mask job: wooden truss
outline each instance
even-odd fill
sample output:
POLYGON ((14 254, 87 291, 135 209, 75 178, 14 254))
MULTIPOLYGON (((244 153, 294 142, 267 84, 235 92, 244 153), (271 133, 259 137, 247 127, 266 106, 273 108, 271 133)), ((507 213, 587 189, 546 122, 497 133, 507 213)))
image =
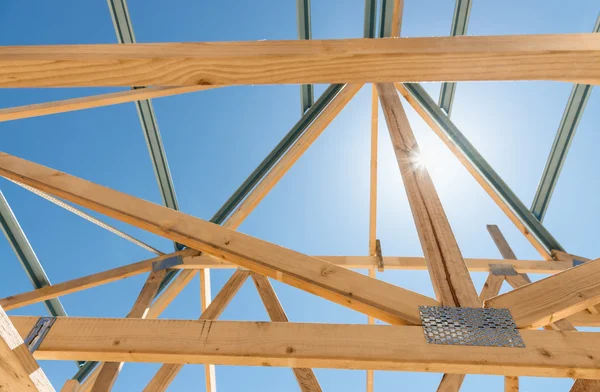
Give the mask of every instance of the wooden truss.
MULTIPOLYGON (((373 370, 445 372, 438 391, 458 391, 466 374, 503 374, 507 391, 518 391, 518 376, 564 377, 576 379, 572 391, 600 391, 600 347, 595 332, 578 332, 574 326, 600 327, 600 261, 574 257, 558 249, 548 253, 500 198, 496 198, 467 160, 460 160, 546 260, 518 260, 497 227, 487 227, 503 259, 464 259, 427 169, 415 170, 411 160, 420 151, 400 99, 399 92, 454 152, 455 148, 400 82, 412 81, 551 80, 600 84, 600 36, 592 34, 571 35, 427 38, 363 40, 18 47, 0 47, 0 87, 101 86, 154 86, 116 93, 0 110, 0 122, 241 84, 308 83, 348 83, 222 224, 218 225, 1 152, 0 175, 32 190, 52 195, 182 244, 185 249, 103 272, 0 299, 0 391, 49 391, 54 390, 35 360, 82 360, 103 362, 83 382, 67 380, 62 391, 110 391, 124 362, 164 362, 144 391, 165 391, 185 363, 206 364, 207 391, 215 391, 214 365, 273 366, 291 367, 302 391, 322 391, 311 367, 367 370, 367 391, 373 391, 373 370), (365 83, 372 83, 371 194, 368 256, 309 256, 235 231, 365 83), (377 104, 381 104, 425 257, 382 256, 376 233, 377 138, 377 104), (40 318, 7 315, 3 312, 141 274, 149 274, 128 316, 118 319, 58 317, 32 352, 24 342, 40 318), (425 338, 419 306, 508 309, 524 341, 525 348, 430 344, 425 338), (369 325, 378 319, 392 326, 290 323, 268 278, 276 280, 367 315, 369 325), (251 277, 272 322, 240 322, 216 321, 246 280, 251 277), (159 315, 199 271, 202 284, 202 313, 199 320, 157 320, 159 315), (375 270, 428 270, 435 290, 435 299, 377 280, 375 270), (236 269, 232 276, 212 301, 210 295, 210 269, 236 269), (481 294, 477 293, 469 272, 490 272, 481 294), (176 278, 158 296, 159 286, 168 271, 180 271, 176 278), (532 284, 526 273, 548 274, 546 278, 532 284), (515 290, 498 296, 505 279, 515 290), (369 269, 368 276, 353 270, 369 269)), ((391 37, 400 34, 401 1, 395 3, 391 37)))

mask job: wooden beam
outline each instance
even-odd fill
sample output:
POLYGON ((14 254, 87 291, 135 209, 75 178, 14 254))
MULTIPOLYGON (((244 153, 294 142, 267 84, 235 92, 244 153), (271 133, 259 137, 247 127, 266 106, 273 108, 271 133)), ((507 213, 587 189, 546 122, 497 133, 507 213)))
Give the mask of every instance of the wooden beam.
POLYGON ((79 392, 80 383, 76 380, 72 379, 66 381, 61 390, 61 392, 79 392))
MULTIPOLYGON (((204 313, 212 301, 211 294, 210 269, 201 269, 199 275, 200 287, 201 313, 204 313)), ((216 392, 216 375, 215 366, 212 364, 204 364, 205 380, 205 392, 216 392)))
POLYGON ((452 140, 450 140, 432 116, 430 116, 401 83, 396 83, 395 86, 400 93, 412 107, 456 157, 498 206, 529 241, 544 259, 552 260, 552 256, 550 255, 536 237, 531 234, 508 205, 496 193, 490 186, 474 165, 461 153, 452 140))
POLYGON ((54 392, 54 389, 47 378, 45 374, 31 354, 23 339, 30 331, 23 331, 24 337, 21 336, 0 305, 0 391, 13 392, 32 392, 36 391, 43 392, 54 392))
POLYGON ((394 0, 394 4, 392 20, 392 26, 391 37, 399 37, 400 35, 404 5, 404 0, 394 0))
MULTIPOLYGON (((426 343, 420 326, 351 325, 300 323, 239 322, 206 320, 192 321, 188 320, 108 319, 68 317, 58 319, 34 355, 37 359, 122 361, 131 362, 210 363, 226 365, 338 368, 436 372, 494 374, 513 376, 576 377, 600 379, 600 347, 595 333, 528 330, 520 331, 526 348, 438 345, 426 343)), ((20 334, 26 334, 36 321, 36 317, 15 316, 10 318, 20 334)))
MULTIPOLYGON (((376 245, 377 237, 376 233, 377 221, 377 178, 378 156, 378 99, 376 85, 373 83, 371 94, 371 128, 370 151, 370 184, 369 225, 368 250, 370 257, 376 257, 376 245)), ((371 370, 367 370, 366 377, 366 388, 367 392, 373 392, 374 384, 374 372, 371 370)), ((372 278, 376 279, 376 268, 374 266, 368 269, 368 276, 372 278)), ((375 319, 368 315, 368 324, 375 324, 375 319)))
MULTIPOLYGON (((152 301, 156 295, 161 284, 166 274, 166 270, 154 271, 150 273, 139 294, 131 310, 126 318, 145 318, 152 301)), ((123 362, 108 362, 101 365, 101 369, 91 389, 92 392, 106 392, 111 390, 116 380, 123 365, 123 362)))
POLYGON ((596 392, 600 390, 600 380, 596 380, 578 379, 580 380, 576 380, 574 384, 570 390, 570 392, 596 392))
POLYGON ((519 288, 510 292, 485 301, 485 307, 509 308, 518 328, 539 328, 565 318, 596 304, 600 303, 600 258, 519 288))
POLYGON ((456 81, 501 80, 550 80, 574 83, 595 84, 600 83, 600 38, 596 34, 586 34, 440 37, 428 38, 315 40, 237 42, 74 45, 38 46, 7 46, 0 48, 0 87, 144 86, 161 86, 283 84, 456 81))
POLYGON ((498 295, 502 285, 506 277, 499 275, 495 275, 490 273, 487 278, 485 282, 479 297, 482 302, 487 299, 498 295))
MULTIPOLYGON (((219 317, 247 279, 250 273, 244 270, 238 269, 234 273, 202 314, 199 320, 215 320, 219 317)), ((168 387, 183 366, 177 362, 172 362, 164 360, 159 360, 159 362, 170 362, 163 364, 144 390, 144 392, 162 392, 166 391, 168 387)), ((207 335, 211 330, 211 324, 208 324, 207 335)), ((213 364, 210 361, 204 363, 213 364)), ((203 323, 201 327, 206 326, 203 323)), ((212 388, 216 387, 214 383, 212 388)), ((212 321, 207 322, 212 323, 212 321)))
POLYGON ((504 378, 504 391, 507 392, 519 392, 519 381, 518 377, 514 377, 508 376, 504 378))
POLYGON ((418 145, 393 84, 378 84, 377 88, 398 164, 409 201, 437 299, 446 306, 480 307, 481 303, 471 279, 432 181, 426 168, 418 168, 414 162, 420 154, 418 145))
POLYGON ((182 251, 156 257, 150 259, 79 278, 56 284, 39 289, 16 295, 0 299, 0 304, 4 309, 9 310, 40 302, 60 296, 69 294, 116 281, 147 272, 151 271, 153 263, 162 260, 177 256, 186 257, 199 254, 196 250, 187 249, 182 251))
POLYGON ((92 96, 28 105, 10 108, 0 109, 0 122, 36 117, 67 112, 113 105, 136 101, 162 97, 198 91, 214 88, 210 86, 186 86, 184 87, 149 87, 92 96))
POLYGON ((93 210, 201 251, 209 253, 242 267, 278 280, 345 306, 393 324, 418 324, 420 320, 418 305, 436 305, 438 301, 399 287, 369 278, 361 274, 341 268, 332 264, 202 220, 78 178, 7 154, 0 154, 0 175, 31 186, 93 210))
MULTIPOLYGON (((273 322, 289 322, 284 310, 272 286, 267 277, 253 273, 252 276, 254 283, 258 291, 262 301, 270 317, 273 322)), ((320 385, 312 369, 308 368, 301 368, 293 367, 293 371, 301 391, 304 392, 321 392, 322 390, 320 385)))
MULTIPOLYGON (((482 303, 478 296, 463 258, 432 181, 426 168, 417 167, 415 161, 420 153, 418 145, 395 88, 393 84, 378 84, 377 88, 393 146, 402 178, 428 267, 429 272, 437 299, 445 306, 480 307, 482 303)), ((458 391, 464 379, 463 374, 445 374, 438 388, 439 392, 458 391)))

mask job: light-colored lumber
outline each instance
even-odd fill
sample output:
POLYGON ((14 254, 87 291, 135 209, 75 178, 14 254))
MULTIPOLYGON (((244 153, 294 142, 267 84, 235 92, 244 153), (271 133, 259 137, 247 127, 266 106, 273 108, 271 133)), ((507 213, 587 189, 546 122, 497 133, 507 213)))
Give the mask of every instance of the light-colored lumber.
POLYGON ((577 379, 574 384, 570 390, 570 392, 595 392, 600 391, 600 380, 577 379))
POLYGON ((535 236, 530 233, 520 221, 516 214, 512 210, 509 205, 502 200, 490 186, 479 172, 477 168, 464 156, 454 144, 446 135, 433 117, 431 117, 403 86, 400 82, 394 85, 400 93, 417 113, 429 126, 434 132, 449 149, 492 199, 540 254, 545 260, 552 260, 552 255, 548 253, 544 247, 535 236))
MULTIPOLYGON (((289 321, 281 304, 272 286, 267 277, 253 273, 252 278, 270 318, 274 322, 287 322, 289 321)), ((295 368, 292 369, 296 378, 298 384, 302 392, 321 392, 322 390, 320 385, 312 369, 308 368, 295 368)))
POLYGON ((343 89, 330 103, 323 111, 309 126, 300 138, 296 141, 279 161, 271 169, 260 182, 248 195, 232 214, 223 226, 234 229, 238 227, 245 218, 249 215, 293 165, 321 134, 325 129, 355 95, 363 85, 347 85, 343 89))
MULTIPOLYGON (((183 264, 171 267, 173 269, 184 269, 166 289, 172 291, 171 287, 183 288, 184 285, 176 283, 184 281, 188 282, 194 277, 197 270, 206 269, 233 269, 235 265, 214 257, 203 255, 197 255, 197 251, 188 248, 186 250, 101 272, 28 292, 15 295, 0 299, 0 306, 4 306, 6 310, 14 309, 53 298, 140 274, 150 271, 154 261, 180 254, 183 256, 183 264), (195 256, 184 256, 188 252, 195 256)), ((526 260, 478 259, 464 258, 470 272, 484 272, 489 271, 489 264, 511 264, 518 273, 525 273, 554 274, 572 267, 572 262, 555 262, 549 263, 545 261, 526 260)), ((319 256, 315 257, 347 269, 376 269, 375 257, 369 256, 319 256)), ((411 257, 383 256, 386 270, 427 270, 426 262, 424 257, 411 257)), ((156 314, 160 307, 160 313, 166 307, 166 303, 174 298, 168 295, 162 294, 149 310, 149 314, 156 314), (169 297, 169 301, 164 300, 169 297)))
POLYGON ((392 26, 391 37, 399 37, 401 29, 402 23, 402 19, 404 7, 404 0, 394 0, 394 4, 392 20, 392 26))
POLYGON ((0 391, 13 392, 32 392, 36 391, 43 392, 53 392, 55 391, 45 374, 31 354, 23 340, 30 331, 22 331, 24 336, 19 335, 22 332, 17 330, 1 306, 0 307, 0 391))
POLYGON ((9 310, 54 298, 123 279, 143 273, 151 271, 153 263, 165 259, 178 256, 186 257, 199 254, 190 248, 182 251, 156 257, 146 260, 90 275, 45 287, 24 293, 15 295, 0 299, 0 304, 4 309, 9 310))
MULTIPOLYGON (((210 269, 201 269, 199 272, 201 313, 205 312, 212 300, 211 295, 211 286, 210 269)), ((216 375, 215 366, 211 364, 204 364, 205 380, 205 388, 206 392, 216 392, 216 375)))
POLYGON ((70 379, 66 381, 61 390, 61 392, 78 392, 79 390, 80 384, 77 380, 73 379, 70 379))
POLYGON ((519 381, 518 377, 514 377, 508 376, 504 378, 504 392, 519 392, 519 381))
POLYGON ((480 307, 481 303, 459 249, 432 181, 426 168, 417 168, 414 162, 420 153, 418 145, 393 84, 378 84, 377 88, 390 135, 395 154, 425 257, 437 299, 446 306, 480 307))
MULTIPOLYGON (((377 227, 377 183, 378 151, 378 99, 376 85, 372 83, 371 100, 371 127, 370 150, 370 176, 369 215, 369 226, 368 249, 370 257, 375 257, 376 253, 377 227)), ((373 392, 374 384, 374 372, 371 370, 367 370, 366 377, 366 388, 367 392, 373 392)), ((376 272, 375 265, 368 270, 369 277, 376 278, 376 272)), ((368 315, 368 324, 375 324, 375 319, 368 315)))
MULTIPOLYGON (((238 269, 233 274, 213 300, 202 314, 199 320, 216 320, 222 313, 235 295, 242 286, 248 277, 250 273, 244 270, 238 269)), ((169 385, 184 365, 176 362, 174 363, 165 363, 159 370, 145 388, 143 392, 162 392, 166 391, 169 385)), ((211 323, 207 327, 206 338, 211 329, 211 323)), ((165 360, 159 360, 159 362, 170 362, 165 360)), ((205 323, 198 327, 204 328, 205 323)), ((216 387, 214 383, 212 388, 216 387)), ((209 360, 207 363, 212 364, 209 360)), ((212 321, 207 322, 212 323, 212 321)))
POLYGON ((505 276, 495 275, 490 273, 487 278, 485 282, 479 297, 482 302, 486 299, 497 296, 500 290, 505 279, 505 276))
POLYGON ((574 83, 599 84, 600 38, 597 34, 586 34, 432 37, 425 38, 314 40, 235 42, 118 44, 35 46, 7 46, 0 48, 0 87, 144 86, 240 85, 259 84, 378 83, 403 82, 505 80, 550 80, 574 83))
MULTIPOLYGON (((482 303, 478 296, 465 263, 432 181, 426 168, 417 167, 415 161, 420 153, 419 147, 394 85, 390 84, 378 84, 377 88, 396 157, 423 251, 425 256, 436 297, 444 306, 481 307, 482 303)), ((438 392, 457 392, 462 384, 464 374, 445 374, 438 388, 438 392)))
MULTIPOLYGON (((163 269, 164 270, 154 271, 150 273, 139 294, 131 310, 126 317, 129 318, 145 318, 152 302, 157 293, 161 283, 164 279, 167 271, 163 269)), ((104 392, 112 390, 113 385, 117 378, 123 365, 123 362, 109 362, 101 365, 101 369, 91 389, 92 392, 104 392)))
POLYGON ((516 324, 520 328, 539 328, 562 319, 600 303, 600 258, 519 288, 510 292, 485 301, 485 307, 509 308, 516 324))
MULTIPOLYGON (((513 376, 567 377, 600 379, 600 347, 595 333, 534 330, 521 330, 526 348, 440 345, 427 344, 423 336, 423 329, 418 326, 349 325, 305 323, 237 322, 208 320, 108 319, 68 317, 59 318, 34 355, 38 359, 125 361, 131 362, 210 363, 226 365, 304 367, 441 372, 454 373, 495 374, 513 376)), ((38 318, 15 316, 10 318, 20 334, 26 334, 38 318)))
POLYGON ((591 261, 591 259, 584 257, 575 255, 565 252, 557 250, 553 250, 552 252, 552 256, 557 260, 562 261, 577 261, 584 262, 591 261))
MULTIPOLYGON (((517 272, 523 273, 554 274, 573 267, 572 262, 554 262, 550 263, 540 260, 512 260, 496 259, 474 258, 465 258, 464 260, 470 272, 489 272, 490 269, 489 264, 509 264, 513 266, 517 272)), ((338 256, 316 255, 315 257, 344 268, 353 269, 365 269, 378 268, 375 256, 338 256)), ((225 269, 236 268, 236 266, 223 260, 205 255, 198 256, 184 257, 184 265, 173 267, 176 269, 199 269, 203 268, 218 269, 225 269)), ((384 264, 386 270, 427 270, 427 265, 424 257, 389 256, 383 256, 384 264)))
POLYGON ((210 89, 212 86, 187 86, 183 87, 149 87, 92 96, 70 99, 16 107, 0 109, 0 122, 36 117, 93 108, 113 105, 125 103, 186 93, 210 89))
POLYGON ((0 153, 0 175, 31 186, 111 217, 149 231, 197 250, 209 253, 239 266, 270 277, 334 302, 393 324, 418 324, 420 320, 418 305, 437 305, 437 301, 416 293, 339 267, 332 264, 205 221, 143 200, 7 154, 0 153))

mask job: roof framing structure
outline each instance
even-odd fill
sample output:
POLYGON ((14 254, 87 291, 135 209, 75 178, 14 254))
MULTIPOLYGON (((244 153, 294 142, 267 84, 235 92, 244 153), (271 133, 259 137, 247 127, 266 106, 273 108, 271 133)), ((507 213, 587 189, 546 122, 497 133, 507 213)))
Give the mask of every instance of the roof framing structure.
MULTIPOLYGON (((459 391, 465 374, 495 374, 505 376, 505 390, 518 391, 518 376, 563 377, 576 379, 572 392, 599 388, 600 366, 596 332, 578 332, 574 326, 600 327, 600 261, 569 255, 541 223, 592 86, 600 83, 600 35, 589 34, 465 37, 472 1, 457 0, 450 38, 399 38, 404 1, 382 0, 377 34, 377 1, 365 0, 364 39, 312 41, 309 0, 297 0, 298 41, 160 44, 136 44, 125 0, 108 0, 119 44, 30 47, 0 47, 0 87, 128 86, 128 91, 4 109, 0 109, 0 122, 135 101, 165 207, 5 153, 0 153, 0 175, 154 253, 157 257, 65 282, 52 285, 6 201, 0 192, 0 224, 35 288, 0 300, 0 390, 54 391, 36 360, 88 360, 63 386, 62 391, 110 391, 124 362, 165 362, 143 391, 165 391, 185 363, 205 364, 206 391, 217 391, 214 365, 269 366, 291 367, 302 391, 322 391, 312 367, 367 370, 367 392, 374 391, 374 370, 445 372, 437 391, 459 391), (208 222, 179 211, 165 152, 150 99, 232 85, 301 83, 301 118, 208 222), (254 209, 367 82, 372 84, 369 238, 368 256, 310 256, 234 231, 254 209), (550 80, 575 83, 530 212, 449 118, 457 81, 550 80), (540 254, 543 260, 518 260, 496 226, 487 227, 504 259, 464 259, 426 168, 415 169, 410 159, 420 152, 401 102, 401 96, 420 115, 540 254), (376 231, 379 102, 382 108, 425 257, 382 256, 376 231), (472 308, 485 315, 506 309, 526 347, 432 345, 424 336, 428 321, 421 314, 422 306, 472 308), (149 274, 128 316, 118 319, 68 317, 58 297, 144 273, 149 274), (268 278, 270 278, 367 315, 369 325, 291 324, 268 278), (253 281, 272 323, 216 321, 249 276, 253 281), (201 280, 201 315, 199 320, 155 320, 198 272, 201 280), (72 203, 172 240, 176 251, 167 255, 67 204, 72 203), (376 270, 429 270, 436 299, 376 279, 376 270), (44 301, 52 317, 51 327, 42 327, 40 317, 6 316, 5 311, 44 301), (210 269, 237 269, 213 300, 210 296, 210 269), (418 82, 443 81, 438 105, 418 82), (478 295, 471 280, 470 272, 489 272, 488 280, 478 295), (313 83, 332 83, 315 102, 313 83), (532 284, 527 272, 551 275, 532 284), (515 290, 498 295, 505 279, 515 290), (393 326, 374 326, 375 318, 393 326), (368 277, 352 269, 368 269, 368 277), (237 335, 251 339, 231 339, 237 335)), ((600 15, 593 32, 600 32, 600 15)))

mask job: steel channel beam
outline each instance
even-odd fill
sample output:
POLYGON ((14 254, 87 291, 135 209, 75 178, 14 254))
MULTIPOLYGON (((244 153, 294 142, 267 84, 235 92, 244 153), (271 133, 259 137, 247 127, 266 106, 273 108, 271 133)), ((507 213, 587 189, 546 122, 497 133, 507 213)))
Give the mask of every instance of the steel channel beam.
MULTIPOLYGON (((312 39, 311 24, 311 11, 310 0, 296 0, 297 8, 297 16, 298 38, 301 40, 308 40, 312 39)), ((306 84, 300 86, 301 106, 301 114, 303 114, 314 104, 314 86, 311 84, 306 84)))
MULTIPOLYGON (((565 161, 577 128, 586 106, 592 90, 592 86, 583 84, 574 84, 559 126, 545 167, 540 181, 531 207, 531 211, 541 223, 548 208, 552 195, 558 181, 560 173, 565 161)), ((600 33, 600 15, 599 13, 593 32, 600 33)))
MULTIPOLYGON (((35 289, 46 287, 51 285, 47 275, 11 209, 4 195, 0 191, 0 224, 1 228, 35 289)), ((58 297, 44 302, 49 312, 52 316, 68 316, 58 297)))
POLYGON ((394 5, 394 0, 382 0, 381 14, 380 27, 379 38, 391 37, 393 17, 394 5))
POLYGON ((485 180, 498 196, 515 215, 524 226, 542 245, 549 254, 554 250, 564 251, 562 247, 540 222, 527 208, 508 186, 453 123, 448 116, 433 100, 418 83, 405 83, 403 85, 413 97, 443 131, 447 137, 485 180))
MULTIPOLYGON (((170 208, 177 210, 178 206, 174 187, 162 141, 151 102, 150 100, 136 101, 136 106, 150 155, 164 205, 170 208)), ((127 7, 126 0, 107 0, 115 29, 119 43, 135 43, 135 39, 127 7)), ((176 249, 180 251, 181 247, 176 244, 176 249)))
MULTIPOLYGON (((450 36, 460 36, 466 34, 469 20, 472 3, 472 0, 456 0, 456 2, 450 36)), ((454 98, 456 86, 456 83, 452 82, 447 82, 442 84, 440 92, 439 103, 440 108, 445 111, 448 116, 450 116, 454 98)))
POLYGON ((376 30, 376 22, 377 4, 376 0, 365 0, 364 25, 364 38, 375 38, 376 30))

